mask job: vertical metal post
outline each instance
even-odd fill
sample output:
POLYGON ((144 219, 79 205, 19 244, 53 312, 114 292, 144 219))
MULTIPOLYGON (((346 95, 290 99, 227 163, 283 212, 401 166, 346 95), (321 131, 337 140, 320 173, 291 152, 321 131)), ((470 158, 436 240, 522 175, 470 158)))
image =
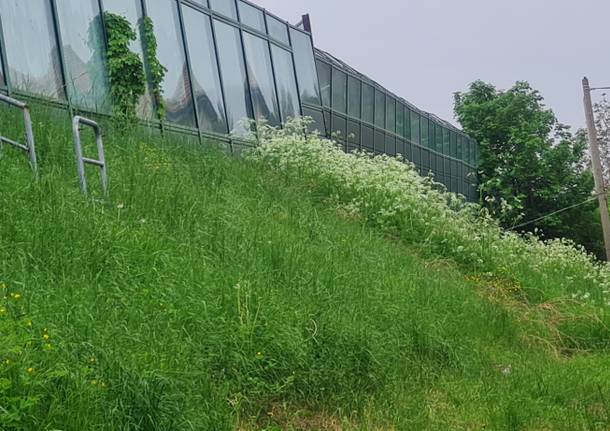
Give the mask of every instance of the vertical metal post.
POLYGON ((25 134, 26 144, 28 148, 28 154, 30 161, 31 166, 35 173, 39 172, 38 171, 37 157, 36 154, 34 137, 31 118, 30 110, 28 106, 26 106, 23 111, 24 121, 25 134))
POLYGON ((100 168, 100 176, 102 188, 104 195, 108 195, 108 183, 107 168, 104 151, 102 135, 100 126, 92 120, 78 116, 74 116, 72 123, 72 127, 74 147, 77 169, 81 191, 86 196, 88 192, 85 170, 85 164, 93 165, 100 168), (82 146, 80 134, 80 125, 82 124, 90 127, 94 130, 96 137, 96 143, 98 155, 98 159, 91 159, 83 156, 82 146))
POLYGON ((176 5, 178 13, 179 24, 183 42, 183 48, 185 53, 185 57, 190 90, 191 94, 191 98, 193 105, 193 109, 195 117, 195 123, 197 128, 199 144, 202 145, 203 143, 201 126, 200 123, 199 110, 195 93, 191 60, 184 21, 181 1, 177 0, 176 5))
POLYGON ((64 95, 68 104, 68 110, 71 119, 73 116, 73 109, 70 92, 68 89, 68 73, 65 59, 63 43, 59 21, 56 0, 49 0, 50 2, 55 36, 60 64, 60 68, 63 80, 63 89, 64 95))
POLYGON ((9 144, 27 153, 32 170, 37 174, 38 170, 36 151, 30 111, 29 106, 25 103, 4 95, 0 93, 0 101, 1 101, 13 107, 20 109, 23 113, 25 136, 25 145, 2 136, 0 136, 0 148, 4 142, 5 143, 9 144))
MULTIPOLYGON (((246 81, 248 97, 250 101, 250 106, 252 117, 254 120, 255 134, 257 142, 258 140, 258 124, 256 116, 256 112, 254 110, 254 101, 253 101, 249 74, 248 69, 248 65, 247 58, 245 50, 245 41, 241 25, 238 29, 239 36, 241 43, 242 57, 244 64, 244 69, 246 77, 246 81)), ((237 16, 237 21, 241 23, 241 16, 239 8, 236 0, 229 0, 234 2, 235 4, 237 16)))
POLYGON ((584 103, 588 132, 589 144, 591 155, 592 167, 595 183, 595 191, 597 195, 599 204, 601 221, 603 232, 604 242, 607 260, 610 261, 610 219, 608 207, 608 201, 607 190, 604 182, 597 136, 591 94, 591 90, 588 79, 585 77, 582 82, 584 95, 584 103))
POLYGON ((12 94, 12 89, 11 80, 10 80, 8 63, 7 59, 6 46, 2 21, 2 17, 0 15, 0 67, 3 74, 8 95, 11 96, 12 94))
MULTIPOLYGON (((211 27, 212 40, 214 53, 218 74, 221 93, 221 97, 223 102, 223 112, 225 120, 226 128, 227 133, 230 133, 229 126, 228 109, 226 100, 227 100, 225 92, 224 83, 220 61, 219 52, 219 48, 217 40, 215 24, 215 20, 211 17, 206 15, 205 18, 209 23, 211 27)), ((229 145, 230 150, 232 146, 231 139, 230 138, 229 145)))

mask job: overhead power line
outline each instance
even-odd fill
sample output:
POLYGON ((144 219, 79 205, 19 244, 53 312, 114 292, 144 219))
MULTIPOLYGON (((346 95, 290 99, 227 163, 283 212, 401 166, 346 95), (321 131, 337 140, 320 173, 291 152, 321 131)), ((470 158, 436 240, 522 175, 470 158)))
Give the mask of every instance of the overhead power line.
POLYGON ((581 206, 598 199, 599 194, 594 195, 596 196, 591 197, 584 201, 567 207, 561 209, 548 214, 529 221, 512 227, 509 230, 513 231, 520 228, 530 225, 539 221, 544 220, 553 216, 581 206))

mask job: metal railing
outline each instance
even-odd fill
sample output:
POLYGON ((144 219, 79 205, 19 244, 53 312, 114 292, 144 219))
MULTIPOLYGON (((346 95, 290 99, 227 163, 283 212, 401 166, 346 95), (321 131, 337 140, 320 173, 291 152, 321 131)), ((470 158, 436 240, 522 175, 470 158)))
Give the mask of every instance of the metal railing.
POLYGON ((34 134, 33 134, 30 110, 27 104, 18 100, 2 94, 0 94, 0 101, 18 109, 22 110, 25 133, 25 143, 23 144, 15 141, 4 136, 0 135, 0 151, 2 148, 3 144, 8 144, 28 154, 31 168, 36 173, 38 172, 37 157, 35 147, 34 134))
POLYGON ((85 171, 85 164, 89 164, 100 168, 100 177, 103 194, 108 195, 108 182, 107 167, 105 159, 101 127, 95 121, 79 116, 73 117, 72 125, 75 155, 81 191, 84 195, 88 195, 87 181, 85 171), (88 126, 94 130, 98 155, 96 159, 87 158, 83 156, 81 137, 80 133, 81 125, 88 126))

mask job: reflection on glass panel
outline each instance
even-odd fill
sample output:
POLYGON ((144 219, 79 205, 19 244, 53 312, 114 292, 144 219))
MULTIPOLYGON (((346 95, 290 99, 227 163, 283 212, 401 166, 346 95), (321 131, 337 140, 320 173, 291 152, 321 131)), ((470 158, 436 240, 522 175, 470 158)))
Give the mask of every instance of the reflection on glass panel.
POLYGON ((385 126, 385 109, 386 105, 385 98, 385 94, 379 90, 375 89, 375 124, 377 127, 384 128, 385 126))
POLYGON ((343 72, 333 68, 332 75, 332 108, 342 113, 346 114, 347 104, 347 75, 343 72))
POLYGON ((289 45, 289 40, 288 29, 287 25, 274 17, 266 15, 268 31, 269 36, 287 45, 289 45))
POLYGON ((442 130, 443 138, 443 151, 442 149, 443 154, 448 155, 449 155, 450 152, 449 147, 449 131, 448 129, 443 127, 443 132, 442 130))
POLYGON ((415 165, 418 171, 421 165, 421 148, 417 145, 412 145, 411 151, 412 153, 412 161, 415 165))
POLYGON ((394 99, 390 97, 387 97, 386 106, 386 124, 385 129, 391 132, 395 132, 396 128, 396 103, 394 99))
POLYGON ((177 3, 172 0, 147 0, 147 11, 154 24, 155 35, 158 43, 158 60, 168 69, 163 84, 164 97, 166 108, 166 116, 169 121, 188 126, 195 126, 195 119, 184 47, 178 16, 177 3))
POLYGON ((404 137, 404 106, 401 102, 397 102, 396 121, 396 134, 402 137, 404 137))
POLYGON ((100 112, 108 111, 110 106, 108 82, 105 70, 105 49, 102 22, 98 4, 96 0, 63 0, 57 2, 57 8, 67 74, 66 78, 68 94, 75 105, 100 112))
POLYGON ((384 133, 378 130, 375 130, 374 137, 374 152, 378 154, 381 154, 385 152, 385 137, 384 133))
POLYGON ((411 122, 410 117, 411 119, 411 113, 410 109, 405 106, 404 125, 404 134, 403 136, 408 140, 412 139, 411 138, 411 122))
POLYGON ((265 40, 245 32, 244 33, 244 41, 252 101, 255 115, 258 120, 266 119, 268 123, 275 126, 281 123, 279 116, 277 97, 274 85, 274 81, 269 48, 269 43, 265 40))
POLYGON ((278 46, 271 44, 272 50, 273 64, 275 71, 276 83, 280 108, 281 118, 284 123, 289 119, 300 116, 300 106, 298 96, 298 92, 292 56, 290 52, 278 46))
POLYGON ((455 157, 456 157, 457 149, 457 134, 453 131, 451 131, 450 134, 450 156, 455 157))
POLYGON ((265 21, 263 11, 255 7, 240 0, 239 3, 239 11, 240 19, 242 23, 251 27, 259 31, 264 33, 266 32, 265 21))
POLYGON ((414 111, 411 111, 411 141, 417 144, 421 143, 420 142, 420 117, 418 113, 414 111))
POLYGON ((223 82, 225 97, 229 128, 230 133, 245 136, 249 134, 249 130, 243 123, 243 119, 252 118, 252 111, 244 62, 240 37, 239 30, 227 24, 214 20, 214 25, 216 33, 221 74, 223 78, 223 82))
POLYGON ((228 133, 227 124, 225 116, 219 74, 214 47, 210 17, 188 7, 183 7, 185 29, 192 71, 192 82, 195 99, 198 108, 199 124, 202 129, 218 133, 228 133))
POLYGON ((49 0, 30 0, 25 8, 23 4, 23 0, 0 0, 0 15, 2 19, 6 49, 7 65, 6 69, 13 88, 56 99, 63 98, 61 67, 56 44, 49 0))
POLYGON ((331 126, 331 116, 330 111, 324 110, 323 113, 324 123, 326 128, 327 134, 326 132, 326 137, 330 138, 331 126))
POLYGON ((421 140, 421 145, 425 147, 429 147, 430 142, 429 141, 429 122, 428 118, 424 115, 422 115, 421 118, 420 126, 421 140))
POLYGON ((443 136, 442 127, 436 123, 435 128, 436 149, 437 152, 442 153, 443 149, 443 136))
POLYGON ((371 152, 374 150, 374 131, 372 127, 367 126, 363 125, 362 128, 362 148, 371 152))
POLYGON ((301 101, 304 103, 310 103, 320 105, 320 95, 316 68, 314 60, 312 40, 310 36, 300 31, 290 28, 290 34, 292 43, 299 86, 301 94, 301 101))
POLYGON ((422 148, 421 151, 421 162, 420 160, 421 171, 423 175, 428 175, 430 168, 430 154, 428 149, 422 148))
POLYGON ((413 159, 413 154, 412 149, 413 145, 408 141, 405 141, 404 144, 404 152, 403 154, 406 160, 412 161, 413 159))
POLYGON ((321 136, 326 136, 326 132, 325 121, 322 112, 305 107, 303 109, 303 117, 309 117, 313 119, 313 123, 309 125, 309 132, 313 133, 317 133, 321 136))
POLYGON ((327 107, 331 107, 331 66, 319 60, 316 60, 316 64, 320 85, 321 97, 323 106, 327 107))
POLYGON ((356 118, 360 118, 361 114, 360 110, 361 108, 361 81, 353 77, 349 76, 348 79, 348 115, 356 118))
MULTIPOLYGON (((210 7, 217 12, 221 13, 233 19, 237 19, 237 13, 236 9, 235 0, 210 0, 210 7)), ((154 0, 157 1, 159 0, 154 0)))
POLYGON ((359 148, 360 144, 360 138, 361 134, 360 129, 360 125, 358 122, 352 121, 348 121, 348 128, 347 132, 348 142, 357 148, 359 148))
MULTIPOLYGON (((136 34, 136 40, 131 42, 130 49, 137 54, 143 60, 143 49, 140 30, 140 20, 142 16, 141 8, 141 4, 139 0, 104 0, 103 4, 106 11, 125 17, 130 23, 136 34)), ((140 118, 149 119, 153 118, 154 108, 148 85, 146 87, 146 94, 142 96, 137 108, 137 113, 140 118)))
POLYGON ((398 155, 402 155, 403 157, 403 159, 405 154, 404 147, 404 141, 403 141, 399 138, 397 139, 396 140, 396 154, 398 155))
POLYGON ((347 130, 347 123, 346 119, 337 115, 333 114, 332 117, 332 137, 336 142, 343 143, 346 141, 347 130))
POLYGON ((396 154, 396 141, 395 137, 388 134, 386 136, 385 150, 386 154, 390 155, 391 156, 395 156, 396 154))
POLYGON ((458 134, 457 139, 457 143, 456 158, 462 160, 462 152, 463 138, 462 136, 458 134))
POLYGON ((362 89, 362 120, 372 124, 374 123, 374 111, 375 99, 374 88, 366 84, 363 84, 362 89))

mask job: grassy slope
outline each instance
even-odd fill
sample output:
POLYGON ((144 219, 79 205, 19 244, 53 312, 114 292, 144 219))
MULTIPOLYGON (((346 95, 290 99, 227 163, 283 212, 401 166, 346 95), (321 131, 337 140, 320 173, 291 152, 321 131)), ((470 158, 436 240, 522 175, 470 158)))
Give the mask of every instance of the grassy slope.
MULTIPOLYGON (((609 429, 610 368, 605 352, 562 356, 534 341, 553 329, 544 311, 513 301, 500 284, 471 282, 448 261, 423 260, 411 249, 356 221, 340 217, 302 184, 295 184, 256 165, 230 158, 214 151, 203 153, 175 142, 155 145, 156 137, 106 136, 111 176, 111 203, 81 199, 76 184, 67 125, 58 120, 35 125, 43 169, 40 183, 33 183, 24 159, 9 149, 0 161, 0 282, 6 285, 0 316, 0 408, 0 429, 114 430, 251 429, 263 428, 346 429, 609 429)), ((3 132, 15 129, 10 117, 2 116, 3 132)))

